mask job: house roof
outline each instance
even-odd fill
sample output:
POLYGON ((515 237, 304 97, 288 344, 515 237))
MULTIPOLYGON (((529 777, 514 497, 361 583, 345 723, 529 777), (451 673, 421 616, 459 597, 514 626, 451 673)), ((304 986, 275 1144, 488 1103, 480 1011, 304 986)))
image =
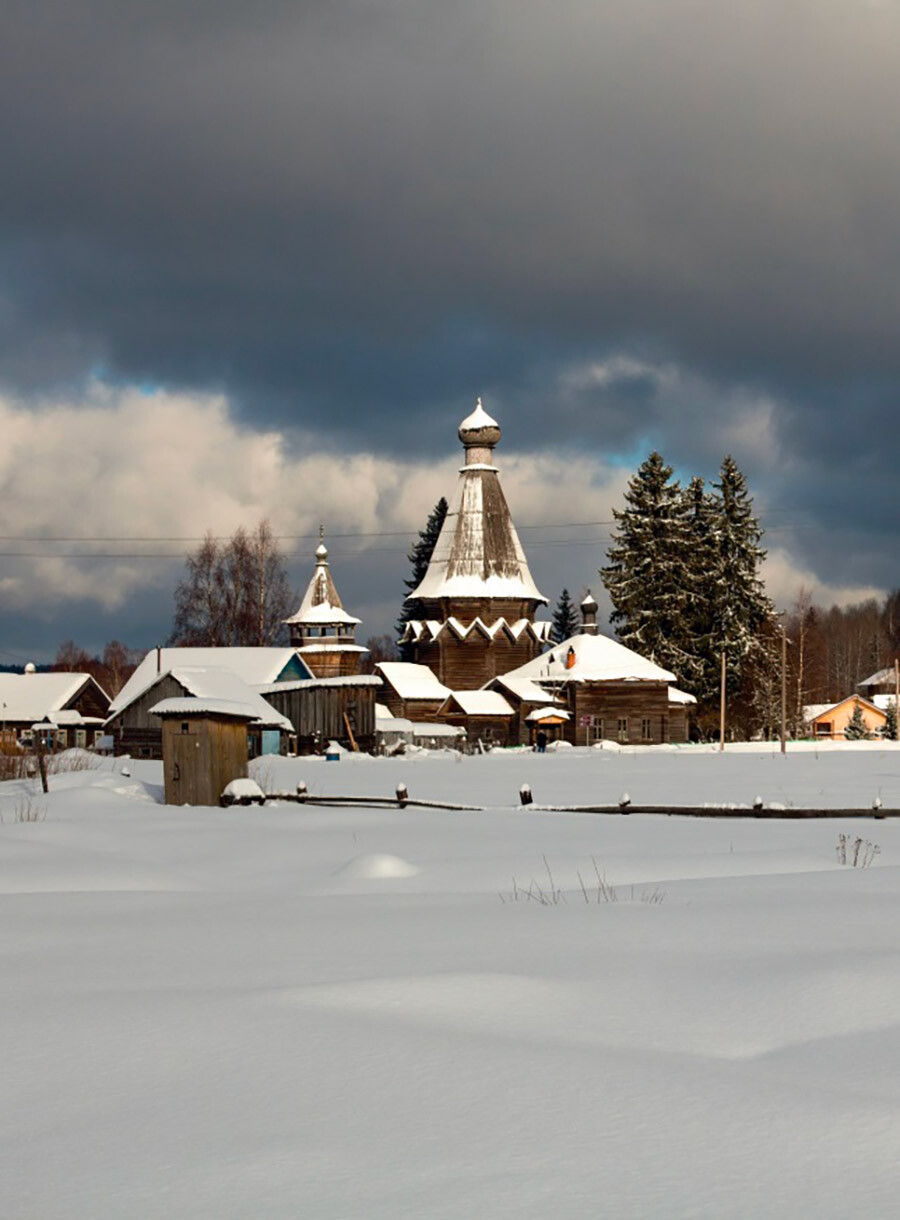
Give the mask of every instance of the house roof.
POLYGON ((428 666, 406 662, 382 662, 375 667, 383 676, 385 681, 401 699, 420 700, 444 700, 451 693, 448 687, 444 686, 428 666))
POLYGON ((501 686, 521 702, 544 704, 553 702, 554 696, 550 693, 529 679, 506 674, 497 676, 486 685, 487 689, 496 685, 501 686))
POLYGON ((530 722, 539 722, 555 719, 562 721, 567 721, 571 718, 569 710, 553 707, 545 707, 543 708, 536 708, 527 715, 526 720, 530 722))
POLYGON ((697 703, 696 697, 689 693, 670 686, 668 690, 668 702, 674 704, 688 705, 697 703))
POLYGON ((812 723, 827 714, 832 713, 849 703, 854 702, 874 713, 878 716, 886 719, 885 712, 874 703, 860 695, 854 693, 832 704, 818 704, 806 705, 803 710, 804 716, 808 723, 812 723))
POLYGON ((341 687, 363 687, 372 686, 379 687, 383 685, 382 679, 375 675, 341 675, 332 677, 307 679, 291 682, 278 682, 261 685, 255 688, 259 694, 263 695, 286 692, 301 689, 311 690, 320 688, 341 687))
POLYGON ((152 686, 161 673, 184 667, 196 667, 226 669, 235 674, 251 687, 274 682, 295 658, 311 679, 312 673, 294 648, 284 647, 175 647, 150 650, 110 706, 110 715, 115 715, 152 686))
POLYGON ((150 713, 161 717, 178 716, 218 715, 250 722, 258 720, 254 708, 243 703, 222 699, 193 697, 177 698, 173 697, 161 700, 150 709, 150 713))
POLYGON ((490 462, 493 447, 500 439, 500 428, 484 410, 479 400, 475 411, 462 422, 459 432, 466 454, 466 465, 461 469, 454 499, 445 519, 424 578, 407 599, 412 601, 445 598, 511 598, 547 602, 534 583, 504 495, 497 470, 490 462))
POLYGON ((23 674, 0 673, 0 718, 7 721, 33 723, 62 710, 79 695, 86 685, 93 684, 105 700, 109 698, 90 674, 63 672, 37 673, 30 672, 23 674))
POLYGON ((448 705, 455 703, 465 715, 474 716, 505 716, 513 714, 513 709, 506 699, 498 691, 481 690, 472 690, 452 691, 441 710, 448 709, 448 705))
POLYGON ((284 621, 289 624, 335 624, 339 623, 357 625, 362 621, 345 611, 333 580, 328 562, 328 551, 321 539, 316 552, 316 566, 307 588, 299 609, 294 615, 284 621))
POLYGON ((505 679, 526 679, 539 683, 553 682, 622 681, 639 681, 674 682, 675 675, 604 635, 580 633, 554 646, 546 652, 507 674, 505 679), (574 653, 574 664, 568 667, 566 663, 570 648, 574 653))
POLYGON ((179 667, 170 671, 173 678, 183 686, 190 696, 196 699, 240 705, 250 710, 255 721, 260 724, 279 728, 289 732, 293 730, 291 722, 268 703, 259 692, 230 670, 207 667, 179 667))
POLYGON ((877 685, 881 686, 889 684, 893 685, 895 678, 895 672, 893 666, 879 670, 857 684, 859 686, 877 685))

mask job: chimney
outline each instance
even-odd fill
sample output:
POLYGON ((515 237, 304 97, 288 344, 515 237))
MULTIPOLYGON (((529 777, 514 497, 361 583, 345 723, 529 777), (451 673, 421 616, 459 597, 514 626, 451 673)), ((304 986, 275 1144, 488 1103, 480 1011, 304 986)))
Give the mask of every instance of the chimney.
POLYGON ((158 676, 161 672, 161 647, 157 646, 156 650, 157 670, 158 676))
POLYGON ((593 635, 597 634, 597 625, 596 618, 598 610, 598 604, 592 596, 589 590, 580 607, 582 622, 582 634, 593 635))

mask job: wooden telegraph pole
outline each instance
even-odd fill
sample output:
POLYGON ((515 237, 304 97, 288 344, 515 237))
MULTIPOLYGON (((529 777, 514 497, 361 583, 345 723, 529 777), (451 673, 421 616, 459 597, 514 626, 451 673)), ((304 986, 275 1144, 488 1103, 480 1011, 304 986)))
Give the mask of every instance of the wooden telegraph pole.
POLYGON ((895 703, 894 707, 895 717, 895 739, 900 744, 900 660, 895 659, 894 667, 895 687, 895 703))
POLYGON ((724 751, 725 745, 725 726, 726 704, 726 660, 725 649, 723 648, 721 654, 721 671, 720 694, 720 751, 724 751))
POLYGON ((784 630, 784 622, 782 619, 782 754, 787 753, 788 745, 788 638, 784 630))

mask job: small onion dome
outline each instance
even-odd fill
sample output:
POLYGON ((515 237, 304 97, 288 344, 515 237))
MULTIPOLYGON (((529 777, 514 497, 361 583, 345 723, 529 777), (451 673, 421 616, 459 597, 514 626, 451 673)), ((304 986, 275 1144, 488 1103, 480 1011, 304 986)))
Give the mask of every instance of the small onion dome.
POLYGON ((323 541, 320 543, 315 552, 317 563, 321 564, 326 562, 328 557, 328 550, 323 541))
POLYGON ((500 427, 494 419, 487 414, 479 397, 477 401, 475 410, 463 420, 459 427, 458 435, 461 442, 466 448, 475 447, 493 447, 499 442, 501 435, 500 427))
POLYGON ((589 613, 596 613, 599 607, 590 590, 589 589, 586 596, 581 603, 581 611, 589 613))

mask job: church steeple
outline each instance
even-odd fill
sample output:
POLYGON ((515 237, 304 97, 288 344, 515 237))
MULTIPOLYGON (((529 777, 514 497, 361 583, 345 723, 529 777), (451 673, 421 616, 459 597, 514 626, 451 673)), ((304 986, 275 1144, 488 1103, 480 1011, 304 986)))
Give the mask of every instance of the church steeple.
POLYGON ((458 434, 465 451, 465 464, 461 469, 455 499, 446 517, 425 576, 408 599, 419 601, 450 597, 467 599, 510 598, 531 602, 531 616, 537 605, 547 601, 534 583, 501 486, 497 468, 493 464, 493 448, 500 441, 501 428, 484 409, 480 397, 475 409, 459 426, 458 434))
POLYGON ((536 586, 510 514, 492 454, 502 435, 498 423, 487 413, 479 397, 474 411, 461 422, 458 432, 465 454, 465 465, 460 469, 456 495, 445 519, 424 578, 407 599, 421 606, 421 619, 409 622, 404 639, 418 662, 429 665, 444 684, 461 689, 477 687, 539 653, 550 624, 533 622, 536 608, 547 601, 536 586))
POLYGON ((293 616, 285 621, 290 630, 291 646, 296 647, 317 677, 346 675, 359 673, 359 657, 368 651, 355 643, 355 631, 361 620, 347 613, 335 586, 328 560, 328 550, 324 541, 324 526, 319 527, 319 544, 315 552, 316 566, 299 609, 293 616))

